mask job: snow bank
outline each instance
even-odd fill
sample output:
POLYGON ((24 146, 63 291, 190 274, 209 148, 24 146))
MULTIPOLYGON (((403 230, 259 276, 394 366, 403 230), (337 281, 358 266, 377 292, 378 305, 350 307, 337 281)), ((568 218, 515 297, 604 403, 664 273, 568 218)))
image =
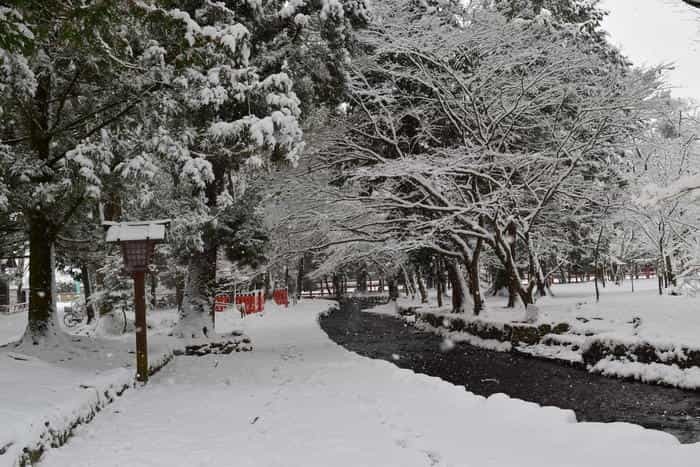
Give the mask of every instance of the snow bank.
POLYGON ((406 322, 447 337, 454 341, 462 341, 478 347, 502 351, 512 351, 579 365, 588 365, 589 370, 608 375, 637 379, 641 381, 695 389, 700 388, 700 382, 693 376, 700 367, 700 316, 696 311, 700 304, 700 298, 658 295, 656 280, 637 280, 634 293, 621 286, 610 285, 603 289, 600 303, 595 302, 591 283, 561 284, 554 287, 555 296, 538 299, 538 320, 532 324, 523 322, 526 313, 523 308, 508 309, 503 307, 502 298, 490 297, 487 308, 477 317, 467 314, 453 314, 448 306, 441 308, 431 305, 422 305, 407 299, 400 300, 397 313, 389 306, 378 306, 364 311, 401 317, 406 322), (616 360, 620 363, 612 366, 607 363, 616 360))
MULTIPOLYGON (((23 465, 29 465, 39 459, 48 448, 63 445, 77 427, 88 422, 101 410, 130 388, 135 386, 134 356, 132 352, 134 341, 134 334, 115 335, 105 332, 99 322, 90 326, 79 326, 70 330, 71 334, 61 333, 57 341, 43 346, 20 347, 9 345, 0 350, 0 439, 0 467, 23 465)), ((173 359, 173 351, 179 342, 167 336, 176 313, 170 312, 153 312, 149 314, 149 367, 151 374, 157 371, 173 359)), ((9 342, 17 341, 26 327, 26 314, 9 316, 0 316, 0 329, 4 328, 9 342)), ((59 316, 63 310, 59 305, 59 316)))
MULTIPOLYGON (((418 329, 437 333, 453 342, 463 342, 478 347, 501 352, 508 352, 512 350, 512 344, 509 342, 505 342, 495 339, 485 339, 467 332, 458 332, 452 331, 441 326, 436 327, 424 321, 413 321, 418 329)), ((407 315, 404 320, 408 323, 412 322, 407 315)))
MULTIPOLYGON (((126 368, 116 368, 100 373, 55 365, 30 356, 9 352, 0 354, 0 411, 0 462, 0 466, 30 465, 38 460, 48 448, 63 445, 77 426, 87 423, 104 407, 135 385, 134 371, 126 368)), ((173 356, 167 352, 151 357, 150 368, 152 373, 164 366, 173 356)))
POLYGON ((645 363, 626 361, 614 360, 612 356, 598 362, 589 369, 593 372, 609 376, 614 376, 632 379, 643 382, 650 383, 661 383, 685 389, 695 389, 700 388, 700 368, 696 367, 682 369, 675 365, 671 365, 655 363, 645 363))

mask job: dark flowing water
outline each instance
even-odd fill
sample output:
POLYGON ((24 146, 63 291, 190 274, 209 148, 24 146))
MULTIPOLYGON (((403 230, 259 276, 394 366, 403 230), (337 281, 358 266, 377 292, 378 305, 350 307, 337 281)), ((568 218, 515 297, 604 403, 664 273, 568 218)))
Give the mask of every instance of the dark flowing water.
POLYGON ((357 304, 347 303, 321 319, 321 326, 331 339, 350 350, 364 356, 390 361, 398 366, 441 378, 452 383, 465 386, 469 391, 485 396, 495 393, 505 393, 515 398, 574 410, 579 421, 611 422, 616 421, 633 423, 674 434, 682 443, 700 442, 700 393, 622 380, 591 374, 584 370, 549 361, 514 354, 489 351, 458 342, 451 351, 444 352, 439 349, 443 338, 432 333, 422 332, 396 318, 361 312, 357 304))

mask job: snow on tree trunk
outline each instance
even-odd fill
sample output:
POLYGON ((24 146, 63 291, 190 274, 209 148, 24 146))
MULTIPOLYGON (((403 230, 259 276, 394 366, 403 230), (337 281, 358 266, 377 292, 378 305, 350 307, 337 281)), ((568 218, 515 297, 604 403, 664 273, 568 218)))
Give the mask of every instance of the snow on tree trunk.
POLYGON ((407 271, 403 265, 401 267, 401 272, 404 285, 404 290, 405 294, 408 298, 410 296, 412 297, 415 295, 415 291, 414 291, 407 271))
POLYGON ((179 315, 179 321, 175 328, 173 335, 187 339, 208 338, 214 335, 214 326, 212 278, 212 264, 209 263, 207 255, 202 254, 192 258, 189 263, 187 277, 183 295, 183 300, 179 315))
POLYGON ((54 248, 50 238, 46 234, 46 227, 34 220, 30 226, 29 304, 29 317, 28 324, 22 339, 18 345, 18 350, 30 353, 35 349, 66 347, 68 342, 68 337, 61 329, 58 319, 56 306, 55 267, 55 257, 54 248))
POLYGON ((452 311, 456 313, 463 313, 468 309, 473 309, 473 304, 469 292, 469 288, 459 265, 456 261, 448 261, 446 265, 450 282, 452 285, 452 311))
POLYGON ((90 270, 87 264, 83 263, 81 266, 81 276, 83 284, 83 290, 86 310, 87 324, 92 323, 95 318, 94 304, 91 302, 92 288, 92 283, 90 275, 90 270))

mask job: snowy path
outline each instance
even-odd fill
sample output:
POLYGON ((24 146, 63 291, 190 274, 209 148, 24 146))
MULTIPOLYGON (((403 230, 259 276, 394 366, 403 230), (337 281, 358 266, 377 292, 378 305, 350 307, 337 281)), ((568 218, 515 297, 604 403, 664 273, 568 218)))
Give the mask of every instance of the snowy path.
POLYGON ((148 387, 131 393, 105 410, 92 424, 77 430, 76 435, 65 447, 49 451, 43 464, 50 466, 335 466, 472 466, 476 467, 583 466, 694 466, 700 456, 700 445, 680 445, 672 436, 627 424, 572 423, 574 413, 509 399, 501 394, 485 399, 466 392, 463 388, 380 361, 367 359, 349 352, 330 341, 317 324, 316 315, 328 304, 313 302, 301 308, 245 319, 245 331, 253 338, 255 352, 229 356, 179 359, 154 378, 148 387))

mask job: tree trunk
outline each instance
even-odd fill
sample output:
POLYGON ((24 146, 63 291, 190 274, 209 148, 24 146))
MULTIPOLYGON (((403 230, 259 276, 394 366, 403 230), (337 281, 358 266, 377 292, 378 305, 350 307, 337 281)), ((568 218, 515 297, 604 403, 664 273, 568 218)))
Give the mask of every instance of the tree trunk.
POLYGON ((267 271, 265 274, 264 295, 267 300, 271 300, 273 295, 273 290, 271 272, 267 271))
POLYGON ((473 306, 473 312, 475 316, 479 315, 483 308, 483 299, 480 290, 479 267, 479 257, 478 252, 467 265, 468 283, 468 289, 474 303, 473 306))
POLYGON ((410 279, 407 271, 403 265, 402 264, 401 269, 403 282, 404 286, 404 290, 405 294, 407 297, 411 296, 411 297, 415 296, 415 291, 413 287, 412 287, 410 283, 410 279))
POLYGON ((452 295, 451 299, 452 305, 452 312, 456 313, 460 313, 464 311, 463 308, 464 298, 459 287, 457 278, 458 272, 455 271, 455 267, 452 261, 448 261, 446 265, 448 280, 452 285, 452 295))
POLYGON ((24 295, 23 284, 25 268, 25 258, 21 258, 17 260, 17 269, 18 273, 16 276, 17 283, 16 296, 16 303, 23 303, 26 301, 24 295))
POLYGON ((91 301, 92 289, 92 284, 90 272, 89 267, 84 262, 81 266, 81 276, 83 284, 83 291, 84 295, 87 319, 87 324, 90 324, 95 318, 95 310, 94 305, 91 301))
POLYGON ((518 291, 521 285, 516 278, 517 274, 515 261, 516 253, 515 246, 517 239, 517 228, 514 222, 510 222, 506 230, 507 237, 506 242, 510 252, 511 261, 508 261, 506 265, 506 269, 509 279, 509 297, 507 307, 511 308, 515 307, 516 299, 518 291))
POLYGON ((175 285, 175 294, 176 302, 178 313, 181 313, 183 305, 184 297, 184 292, 185 284, 180 280, 176 278, 175 285))
POLYGON ((446 266, 449 280, 452 285, 452 311, 455 313, 463 313, 469 304, 469 290, 467 284, 456 260, 446 262, 446 266))
POLYGON ((676 280, 675 276, 673 272, 672 264, 670 255, 666 255, 665 260, 666 269, 666 273, 668 278, 668 282, 674 287, 676 287, 676 280))
POLYGON ((636 268, 636 264, 634 265, 633 265, 630 276, 631 282, 631 291, 633 292, 635 291, 634 284, 636 268))
POLYGON ((547 287, 545 282, 545 278, 539 258, 535 249, 534 242, 532 242, 528 232, 527 236, 528 250, 531 273, 534 277, 534 283, 536 286, 537 292, 541 298, 547 295, 547 287))
POLYGON ((50 338, 60 332, 55 323, 54 270, 53 248, 51 236, 47 231, 47 223, 40 213, 30 220, 29 231, 30 249, 29 270, 29 300, 28 323, 22 342, 38 345, 44 343, 50 338))
POLYGON ((435 263, 435 277, 437 297, 437 301, 438 307, 443 307, 443 292, 444 294, 442 267, 442 259, 439 257, 437 257, 435 263))
MULTIPOLYGON (((47 344, 49 340, 57 336, 60 331, 56 318, 54 269, 55 263, 53 243, 58 232, 46 216, 47 206, 38 205, 24 213, 28 222, 30 250, 29 267, 29 300, 28 323, 21 344, 47 344)), ((48 161, 51 155, 51 139, 49 128, 52 82, 52 75, 48 71, 37 76, 37 85, 33 101, 34 110, 30 119, 29 140, 31 148, 41 160, 48 161)))
POLYGON ((416 267, 416 280, 418 287, 419 292, 421 299, 421 303, 424 304, 428 303, 428 296, 427 292, 419 267, 416 267))
POLYGON ((393 301, 397 300, 399 296, 399 292, 398 285, 396 278, 392 276, 393 277, 391 277, 387 279, 389 290, 389 301, 393 301))
POLYGON ((428 268, 430 269, 428 272, 427 276, 425 277, 426 283, 426 287, 427 289, 431 289, 435 288, 435 277, 434 268, 428 268))
POLYGON ((525 307, 532 304, 532 298, 527 289, 523 287, 516 262, 514 245, 517 233, 515 224, 511 221, 506 230, 506 237, 502 235, 498 225, 494 225, 496 234, 495 238, 492 244, 494 252, 505 269, 508 277, 509 295, 508 307, 514 307, 518 296, 525 307))
MULTIPOLYGON (((187 338, 200 338, 212 336, 215 332, 215 319, 214 298, 216 291, 217 267, 219 239, 215 225, 209 223, 204 226, 202 237, 203 243, 203 250, 192 255, 188 264, 188 274, 184 291, 183 304, 180 314, 180 319, 174 334, 187 338)), ((207 205, 213 214, 217 212, 219 195, 225 188, 227 182, 226 177, 228 170, 225 164, 221 160, 211 159, 212 167, 215 178, 205 186, 205 192, 207 205)))
POLYGON ((204 338, 213 336, 215 328, 213 298, 215 294, 216 268, 216 250, 205 240, 205 250, 201 253, 191 257, 188 266, 188 273, 184 290, 183 299, 179 321, 173 334, 185 338, 204 338))
POLYGON ((304 269, 304 255, 302 255, 299 261, 298 271, 297 276, 297 283, 296 287, 297 295, 297 299, 301 299, 303 291, 303 287, 304 269))
POLYGON ((342 287, 340 281, 340 276, 336 273, 334 273, 331 278, 333 286, 333 289, 335 296, 336 299, 339 300, 342 298, 342 287))
POLYGON ((508 278, 508 274, 506 270, 502 268, 498 268, 493 275, 493 282, 491 291, 493 296, 497 296, 500 291, 504 288, 508 289, 509 285, 508 278))
POLYGON ((600 248, 604 225, 601 225, 595 248, 594 257, 594 282, 596 298, 596 302, 599 302, 600 294, 598 286, 599 266, 599 258, 600 248))
POLYGON ((368 275, 366 269, 363 267, 359 272, 357 276, 357 284, 356 288, 357 292, 362 293, 366 293, 368 290, 368 275))

